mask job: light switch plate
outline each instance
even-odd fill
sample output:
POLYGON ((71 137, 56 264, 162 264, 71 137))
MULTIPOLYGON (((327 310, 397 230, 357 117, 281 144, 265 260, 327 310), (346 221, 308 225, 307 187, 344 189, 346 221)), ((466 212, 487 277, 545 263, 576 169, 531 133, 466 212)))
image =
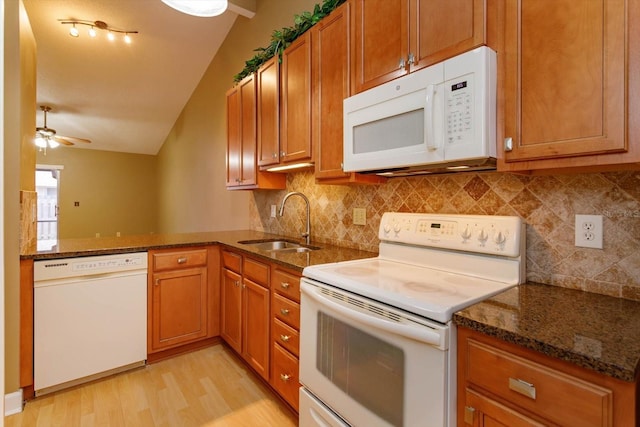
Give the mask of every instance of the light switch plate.
POLYGON ((270 216, 271 218, 275 218, 276 216, 276 205, 271 205, 270 208, 270 216))
POLYGON ((364 208, 354 208, 353 211, 353 224, 356 225, 366 225, 366 209, 364 208))

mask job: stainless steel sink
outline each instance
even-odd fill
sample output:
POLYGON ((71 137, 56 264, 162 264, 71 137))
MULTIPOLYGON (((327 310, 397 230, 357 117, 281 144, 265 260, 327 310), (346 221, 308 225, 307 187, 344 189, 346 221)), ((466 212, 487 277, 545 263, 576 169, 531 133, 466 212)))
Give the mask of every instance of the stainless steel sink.
POLYGON ((307 245, 303 245, 294 241, 275 239, 273 240, 249 240, 239 241, 238 243, 250 246, 256 249, 272 252, 306 252, 320 249, 320 247, 307 245))

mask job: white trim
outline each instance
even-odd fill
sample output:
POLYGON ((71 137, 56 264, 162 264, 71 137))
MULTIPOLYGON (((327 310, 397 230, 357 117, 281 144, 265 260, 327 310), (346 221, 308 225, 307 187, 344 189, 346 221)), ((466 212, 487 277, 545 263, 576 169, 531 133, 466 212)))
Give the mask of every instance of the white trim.
POLYGON ((19 413, 23 411, 23 391, 24 390, 20 389, 12 393, 6 394, 4 398, 4 403, 5 409, 4 416, 7 416, 19 413))
POLYGON ((62 170, 64 169, 64 165, 58 165, 40 164, 36 164, 36 170, 62 170))

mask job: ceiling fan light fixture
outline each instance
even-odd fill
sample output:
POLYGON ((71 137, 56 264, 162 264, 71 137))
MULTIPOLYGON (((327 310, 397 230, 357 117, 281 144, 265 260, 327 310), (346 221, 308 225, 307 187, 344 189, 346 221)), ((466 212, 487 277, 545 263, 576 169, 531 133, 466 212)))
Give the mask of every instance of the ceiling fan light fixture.
POLYGON ((48 139, 48 144, 49 148, 55 148, 59 146, 60 144, 54 140, 52 139, 48 139))
POLYGON ((186 14, 201 17, 209 17, 218 16, 226 11, 228 4, 228 0, 161 0, 162 2, 176 10, 186 14))
POLYGON ((34 142, 35 142, 36 147, 41 148, 47 148, 47 139, 46 139, 39 135, 37 135, 34 142))

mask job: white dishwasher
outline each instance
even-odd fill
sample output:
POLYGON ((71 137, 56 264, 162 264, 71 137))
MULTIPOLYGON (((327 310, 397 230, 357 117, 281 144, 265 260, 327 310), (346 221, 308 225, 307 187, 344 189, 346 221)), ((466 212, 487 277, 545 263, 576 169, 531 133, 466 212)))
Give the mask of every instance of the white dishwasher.
POLYGON ((146 356, 147 322, 147 252, 121 254, 48 260, 34 262, 34 388, 37 396, 145 364, 146 356))

